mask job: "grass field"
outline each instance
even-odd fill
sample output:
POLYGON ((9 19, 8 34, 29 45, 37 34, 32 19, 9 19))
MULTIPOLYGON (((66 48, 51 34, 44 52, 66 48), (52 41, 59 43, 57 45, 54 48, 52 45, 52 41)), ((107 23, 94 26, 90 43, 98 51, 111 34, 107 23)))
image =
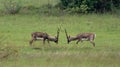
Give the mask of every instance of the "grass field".
MULTIPOLYGON (((107 14, 98 14, 78 15, 66 15, 57 17, 55 16, 47 16, 33 15, 29 15, 25 14, 25 15, 18 14, 16 15, 7 15, 1 16, 0 14, 0 67, 120 67, 120 63, 119 65, 120 59, 120 37, 120 17, 119 15, 107 14), (52 42, 51 41, 49 45, 46 41, 45 45, 42 44, 42 41, 38 41, 34 42, 32 47, 28 44, 31 39, 31 33, 34 32, 38 31, 45 32, 49 33, 51 36, 55 36, 57 32, 57 27, 61 27, 60 34, 59 44, 56 44, 52 42), (92 32, 96 34, 95 42, 97 47, 93 47, 92 43, 86 42, 86 41, 82 43, 76 44, 75 45, 76 41, 72 42, 68 44, 67 45, 66 38, 64 31, 65 27, 66 28, 69 35, 74 36, 82 32, 92 32), (3 58, 5 57, 1 58, 2 54, 3 56, 4 54, 8 54, 10 56, 3 58), (5 50, 5 52, 2 51, 5 50)), ((48 2, 48 0, 39 0, 35 1, 31 0, 21 0, 21 2, 24 1, 23 5, 33 5, 37 6, 41 5, 49 3, 48 2)), ((57 0, 50 0, 50 3, 54 5, 55 4, 57 3, 57 0)), ((0 0, 0 9, 4 8, 1 4, 4 0, 0 0)))
POLYGON ((12 15, 5 16, 1 16, 0 19, 0 37, 1 37, 0 41, 1 47, 4 45, 9 46, 12 48, 16 49, 18 52, 18 56, 13 56, 9 57, 6 59, 2 59, 0 62, 0 67, 46 67, 81 67, 79 66, 86 67, 118 67, 120 66, 119 61, 120 63, 119 57, 120 59, 120 47, 119 43, 120 37, 119 39, 120 33, 119 35, 120 25, 120 21, 119 17, 112 15, 108 14, 104 15, 99 15, 91 14, 91 15, 71 16, 64 16, 58 17, 52 16, 48 16, 28 15, 18 15, 10 16, 12 15), (31 38, 31 33, 37 31, 41 31, 46 32, 53 36, 56 35, 57 27, 61 26, 60 37, 59 45, 52 42, 49 44, 52 46, 48 46, 50 45, 46 43, 44 46, 42 43, 42 41, 38 41, 34 42, 33 47, 30 47, 28 42, 31 38), (92 32, 96 33, 97 36, 95 40, 96 46, 97 47, 94 47, 88 42, 79 43, 78 45, 73 42, 72 42, 69 44, 66 43, 66 39, 64 31, 64 28, 66 28, 69 34, 73 36, 79 33, 84 32, 92 32))

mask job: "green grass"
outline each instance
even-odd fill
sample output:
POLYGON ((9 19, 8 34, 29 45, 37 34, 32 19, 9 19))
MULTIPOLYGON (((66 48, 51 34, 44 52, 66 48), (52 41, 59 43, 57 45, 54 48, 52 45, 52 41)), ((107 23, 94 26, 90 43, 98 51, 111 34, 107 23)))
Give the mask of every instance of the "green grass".
MULTIPOLYGON (((55 5, 60 1, 58 0, 35 0, 37 1, 29 0, 12 0, 11 1, 20 2, 21 5, 24 6, 33 6, 38 7, 49 3, 50 4, 55 5)), ((6 0, 6 1, 2 0, 0 0, 0 9, 2 9, 5 2, 8 1, 10 1, 10 0, 6 0)))
POLYGON ((120 36, 119 32, 120 28, 120 20, 118 16, 107 14, 103 15, 89 14, 91 15, 87 15, 75 16, 77 15, 71 16, 67 16, 69 15, 57 17, 53 16, 48 16, 28 15, 14 15, 0 16, 0 38, 1 36, 0 43, 1 47, 3 46, 1 45, 11 46, 18 51, 18 56, 11 56, 5 59, 0 60, 0 67, 81 67, 118 67, 120 66, 119 61, 120 63, 119 57, 120 59, 120 46, 119 44, 120 36), (44 46, 42 43, 42 41, 38 41, 34 42, 33 47, 30 47, 29 45, 29 41, 31 38, 31 33, 36 31, 40 31, 49 33, 51 36, 55 36, 57 31, 57 28, 60 27, 61 25, 60 38, 59 44, 56 44, 52 42, 50 42, 51 47, 50 45, 46 43, 44 46), (68 32, 71 36, 74 36, 82 32, 92 32, 96 33, 97 36, 95 40, 96 46, 95 48, 88 42, 79 43, 78 45, 73 42, 72 42, 69 44, 66 43, 66 39, 64 31, 64 28, 66 28, 68 32))
MULTIPOLYGON (((120 55, 120 46, 119 44, 120 36, 119 32, 120 28, 120 17, 115 15, 107 14, 100 15, 96 14, 80 15, 79 16, 75 15, 66 15, 57 17, 55 16, 47 16, 41 15, 43 16, 37 15, 30 15, 32 14, 26 15, 20 14, 18 15, 8 15, 0 16, 0 62, 0 67, 120 67, 119 61, 120 55), (58 27, 61 27, 60 35, 59 44, 56 44, 52 42, 49 44, 42 45, 42 41, 38 41, 34 42, 32 48, 29 44, 29 40, 31 39, 31 33, 37 31, 46 32, 50 35, 55 37, 57 30, 58 27), (93 47, 89 42, 85 42, 77 44, 74 44, 77 42, 72 42, 69 44, 67 44, 66 39, 65 33, 64 32, 64 28, 68 29, 67 30, 69 35, 74 36, 82 32, 91 32, 96 33, 97 37, 95 39, 96 47, 93 47), (9 55, 10 56, 3 58, 5 57, 1 58, 1 56, 7 55, 8 53, 9 55)), ((45 4, 48 4, 48 0, 35 0, 37 1, 31 0, 20 0, 22 6, 28 6, 26 7, 32 6, 39 7, 45 4)), ((59 0, 50 0, 49 4, 55 5, 58 1, 59 0)), ((4 9, 3 4, 4 0, 0 0, 0 10, 4 9)))

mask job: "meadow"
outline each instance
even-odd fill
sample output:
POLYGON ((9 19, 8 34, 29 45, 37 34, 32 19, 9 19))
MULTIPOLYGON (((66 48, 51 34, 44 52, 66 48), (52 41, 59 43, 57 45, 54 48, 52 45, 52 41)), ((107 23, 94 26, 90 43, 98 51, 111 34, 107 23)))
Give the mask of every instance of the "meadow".
MULTIPOLYGON (((120 63, 119 57, 120 59, 120 37, 119 31, 120 29, 120 17, 119 15, 109 14, 97 14, 77 15, 72 15, 54 16, 26 15, 16 14, 18 15, 4 15, 0 16, 0 57, 1 57, 2 53, 2 49, 5 49, 6 53, 9 52, 10 56, 6 57, 7 58, 0 58, 0 63, 0 67, 118 67, 120 66, 119 61, 120 63), (57 44, 51 41, 49 45, 47 42, 43 46, 42 41, 38 41, 34 42, 32 47, 28 44, 31 39, 31 33, 37 31, 46 32, 52 36, 55 36, 57 32, 57 27, 61 27, 60 34, 59 43, 57 44), (72 42, 68 45, 67 42, 65 34, 64 29, 67 29, 68 34, 72 36, 74 36, 82 32, 92 32, 96 34, 95 43, 96 43, 96 47, 95 47, 90 43, 86 41, 82 43, 76 44, 76 41, 72 42)), ((43 1, 45 4, 44 0, 43 1)))

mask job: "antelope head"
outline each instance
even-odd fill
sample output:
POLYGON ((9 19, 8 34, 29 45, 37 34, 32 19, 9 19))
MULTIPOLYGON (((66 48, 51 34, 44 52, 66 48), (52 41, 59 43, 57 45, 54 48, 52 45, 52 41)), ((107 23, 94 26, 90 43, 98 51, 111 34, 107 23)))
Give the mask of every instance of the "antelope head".
POLYGON ((70 42, 78 39, 78 37, 74 36, 75 37, 70 37, 72 36, 68 35, 66 29, 65 28, 66 39, 67 37, 67 41, 68 45, 70 42))
POLYGON ((60 29, 58 28, 57 32, 57 36, 53 37, 49 36, 48 39, 48 41, 53 41, 57 44, 58 44, 59 38, 59 33, 60 29))

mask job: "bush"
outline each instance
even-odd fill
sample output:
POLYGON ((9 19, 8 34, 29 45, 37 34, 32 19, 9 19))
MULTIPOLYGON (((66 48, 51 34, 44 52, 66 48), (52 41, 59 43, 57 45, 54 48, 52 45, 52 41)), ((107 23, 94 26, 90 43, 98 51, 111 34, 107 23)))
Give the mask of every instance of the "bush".
POLYGON ((58 4, 61 9, 66 9, 64 10, 68 9, 72 8, 71 9, 75 8, 79 8, 79 10, 77 12, 79 11, 79 13, 83 12, 81 13, 92 12, 98 12, 102 13, 105 12, 112 11, 112 9, 113 7, 118 8, 120 7, 120 0, 60 0, 60 3, 58 4))
POLYGON ((10 14, 15 14, 19 13, 19 12, 21 8, 20 2, 13 0, 7 0, 9 1, 5 1, 4 4, 5 11, 10 14))

